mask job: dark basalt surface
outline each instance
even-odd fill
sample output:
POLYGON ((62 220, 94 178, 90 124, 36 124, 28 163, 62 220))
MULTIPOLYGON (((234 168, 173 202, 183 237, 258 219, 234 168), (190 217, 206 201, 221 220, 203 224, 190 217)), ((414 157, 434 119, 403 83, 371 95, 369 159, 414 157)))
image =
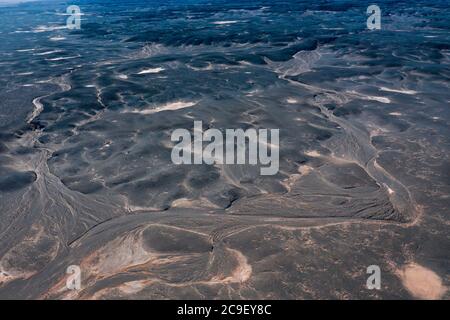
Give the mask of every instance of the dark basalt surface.
POLYGON ((163 5, 150 1, 94 1, 76 1, 84 14, 80 30, 64 30, 66 4, 54 1, 0 7, 0 218, 0 298, 95 299, 215 299, 219 298, 336 299, 449 298, 449 283, 450 125, 450 52, 449 7, 445 1, 378 2, 382 10, 382 30, 366 30, 366 2, 304 1, 172 1, 163 5), (280 129, 280 170, 275 176, 261 176, 258 165, 174 165, 171 160, 171 131, 181 128, 192 130, 194 120, 201 120, 205 129, 280 129), (366 289, 366 267, 378 264, 382 271, 382 290, 366 289), (79 265, 82 271, 82 290, 65 289, 68 265, 79 265), (429 272, 433 281, 421 283, 429 272))

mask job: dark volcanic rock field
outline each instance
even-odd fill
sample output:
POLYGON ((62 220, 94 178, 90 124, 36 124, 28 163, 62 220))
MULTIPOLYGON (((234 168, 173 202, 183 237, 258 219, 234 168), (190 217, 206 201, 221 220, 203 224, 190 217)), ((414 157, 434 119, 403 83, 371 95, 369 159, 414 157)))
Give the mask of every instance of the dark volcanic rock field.
POLYGON ((163 5, 153 1, 74 1, 82 10, 81 30, 65 29, 65 4, 58 1, 29 3, 0 8, 0 189, 0 298, 51 299, 219 299, 449 299, 450 244, 449 231, 450 179, 450 10, 446 1, 378 1, 382 11, 382 30, 366 29, 366 1, 224 1, 171 1, 163 5), (272 176, 260 175, 259 165, 175 165, 171 160, 173 130, 183 127, 192 131, 194 120, 201 120, 205 129, 280 129, 279 172, 272 176), (81 290, 66 289, 66 268, 71 265, 81 266, 81 290), (366 268, 377 264, 381 270, 381 290, 368 290, 366 268))

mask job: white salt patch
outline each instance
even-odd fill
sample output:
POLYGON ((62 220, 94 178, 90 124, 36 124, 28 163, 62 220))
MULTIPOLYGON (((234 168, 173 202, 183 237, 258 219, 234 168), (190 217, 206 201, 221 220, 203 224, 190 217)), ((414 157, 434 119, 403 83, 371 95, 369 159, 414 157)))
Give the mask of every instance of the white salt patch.
POLYGON ((367 96, 368 101, 369 100, 372 100, 387 104, 391 102, 391 100, 389 98, 373 96, 367 96))
POLYGON ((111 146, 111 141, 106 141, 102 147, 99 149, 103 149, 108 148, 111 146))
POLYGON ((68 57, 59 57, 48 59, 45 60, 49 61, 56 61, 65 60, 77 58, 80 56, 70 56, 68 57))
POLYGON ((214 68, 214 66, 209 62, 208 61, 208 66, 204 67, 195 67, 190 65, 186 65, 187 67, 196 71, 206 71, 213 70, 214 68))
POLYGON ((380 90, 384 91, 400 93, 404 94, 413 95, 417 93, 417 91, 405 89, 392 89, 384 87, 381 87, 380 90))
POLYGON ((197 104, 197 102, 191 102, 179 101, 177 102, 170 103, 154 108, 150 108, 141 110, 135 109, 130 112, 133 113, 137 113, 146 115, 149 114, 157 113, 163 111, 168 111, 168 110, 172 111, 186 108, 191 107, 197 104))
POLYGON ((250 97, 255 95, 256 94, 257 94, 261 91, 258 89, 254 89, 256 90, 252 90, 247 93, 246 96, 250 96, 250 97))
POLYGON ((32 102, 35 107, 35 108, 32 113, 28 120, 28 123, 32 123, 30 122, 37 117, 43 110, 43 105, 40 101, 41 98, 39 97, 37 98, 35 98, 32 102))
POLYGON ((59 36, 57 36, 55 37, 48 38, 52 41, 61 41, 66 39, 65 37, 59 36))
POLYGON ((67 26, 65 25, 61 26, 39 26, 33 30, 34 33, 47 32, 56 30, 67 29, 67 26))
POLYGON ((377 101, 382 103, 386 103, 387 104, 391 102, 391 101, 389 98, 376 96, 370 96, 358 93, 359 92, 353 91, 348 91, 348 93, 353 94, 357 96, 362 99, 367 100, 377 101))
POLYGON ((300 51, 293 55, 293 59, 283 62, 274 62, 267 58, 264 59, 269 65, 274 68, 277 73, 282 77, 291 76, 296 76, 303 73, 310 71, 315 63, 321 58, 321 54, 316 50, 314 51, 300 51))
POLYGON ((228 20, 226 21, 217 21, 213 22, 213 24, 218 25, 224 25, 237 23, 239 21, 233 20, 228 20))
POLYGON ((52 51, 47 51, 39 53, 33 54, 36 55, 40 56, 43 55, 47 55, 55 53, 58 53, 62 51, 60 50, 50 50, 52 51))
POLYGON ((158 73, 165 70, 164 68, 158 67, 156 68, 151 68, 142 70, 136 74, 153 74, 158 73))

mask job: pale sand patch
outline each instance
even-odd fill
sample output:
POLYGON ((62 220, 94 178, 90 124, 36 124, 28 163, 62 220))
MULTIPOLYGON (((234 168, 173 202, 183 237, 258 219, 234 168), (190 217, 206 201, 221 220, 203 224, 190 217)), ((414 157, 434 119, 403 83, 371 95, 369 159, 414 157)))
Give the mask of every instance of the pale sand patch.
POLYGON ((310 173, 314 169, 310 166, 306 165, 301 165, 303 166, 300 166, 298 170, 301 174, 302 175, 306 175, 310 173))
POLYGON ((433 300, 442 298, 445 293, 447 289, 443 284, 441 279, 435 272, 415 263, 411 263, 396 271, 396 273, 400 278, 403 284, 408 291, 415 297, 421 299, 428 299, 433 300))
POLYGON ((58 61, 72 59, 78 58, 80 56, 69 56, 67 57, 59 57, 48 59, 45 60, 47 61, 58 61))
POLYGON ((389 98, 373 96, 366 96, 365 99, 367 100, 371 100, 376 101, 387 104, 391 102, 391 100, 389 98))
POLYGON ((384 128, 373 128, 373 129, 371 128, 369 133, 371 138, 375 136, 383 135, 384 134, 390 131, 384 128))
POLYGON ((39 56, 46 55, 50 55, 50 54, 62 52, 62 50, 49 50, 51 51, 47 51, 34 54, 33 55, 39 56))
POLYGON ((43 105, 40 101, 40 99, 43 97, 34 98, 32 102, 34 106, 35 107, 27 122, 30 123, 43 111, 43 105))
POLYGON ((417 93, 417 91, 405 89, 392 89, 384 87, 381 87, 380 90, 390 92, 400 93, 404 94, 413 95, 417 93))
POLYGON ((284 179, 281 183, 286 188, 288 192, 291 192, 292 190, 292 186, 301 178, 301 174, 293 174, 288 177, 289 178, 284 179))
POLYGON ((126 282, 119 286, 119 288, 123 293, 128 294, 134 294, 139 292, 143 290, 149 282, 148 280, 136 280, 138 281, 134 281, 126 282))
POLYGON ((11 281, 19 279, 27 279, 34 275, 36 273, 32 272, 10 271, 7 272, 0 270, 0 285, 4 285, 11 281))
POLYGON ((136 74, 139 74, 137 75, 146 74, 153 74, 158 73, 165 70, 164 68, 158 67, 156 68, 150 68, 142 70, 136 74))
POLYGON ((376 96, 371 96, 359 93, 355 91, 348 91, 348 93, 355 95, 359 98, 365 100, 373 101, 377 101, 383 103, 388 104, 392 101, 389 98, 376 96))
POLYGON ((154 108, 151 108, 139 110, 138 108, 128 112, 135 113, 137 113, 146 115, 156 113, 158 112, 171 110, 172 111, 186 108, 191 107, 197 104, 197 102, 191 102, 180 101, 176 102, 170 103, 154 108))
POLYGON ((291 192, 294 185, 301 177, 309 174, 313 169, 313 168, 307 165, 303 165, 298 168, 298 170, 299 174, 292 174, 287 178, 282 181, 282 183, 286 188, 289 191, 287 192, 291 192))
POLYGON ((252 274, 252 268, 250 264, 248 263, 247 259, 240 251, 232 249, 229 248, 228 250, 234 253, 235 256, 237 260, 238 264, 237 268, 234 270, 230 278, 231 282, 236 282, 241 283, 245 282, 250 279, 250 278, 252 274))
POLYGON ((369 96, 366 98, 369 100, 373 100, 383 103, 387 104, 391 102, 391 100, 387 98, 383 97, 369 96))
POLYGON ((171 207, 178 208, 207 208, 219 208, 218 206, 212 203, 206 198, 201 197, 203 198, 197 199, 193 199, 183 198, 177 199, 171 203, 171 207))
POLYGON ((49 38, 49 40, 54 41, 61 41, 67 39, 64 37, 60 36, 57 36, 49 38))
POLYGON ((220 25, 233 24, 239 22, 235 20, 229 20, 227 21, 216 21, 212 23, 216 25, 220 25))
POLYGON ((255 95, 259 93, 261 91, 257 89, 249 91, 246 95, 250 97, 255 95))
POLYGON ((35 274, 35 272, 29 272, 18 270, 5 270, 2 265, 0 260, 0 285, 3 285, 11 281, 18 279, 27 279, 31 277, 31 276, 35 274))
POLYGON ((320 157, 321 155, 320 153, 315 150, 310 151, 304 153, 307 154, 305 155, 312 157, 320 157))
POLYGON ((39 26, 32 31, 33 33, 37 33, 53 31, 58 30, 65 29, 69 28, 65 25, 61 26, 39 26))
POLYGON ((236 268, 232 271, 231 275, 227 276, 226 277, 222 275, 215 276, 208 282, 213 284, 218 283, 216 284, 237 283, 243 283, 249 280, 252 274, 252 268, 247 259, 240 251, 230 248, 225 249, 230 252, 235 258, 237 262, 236 268))

